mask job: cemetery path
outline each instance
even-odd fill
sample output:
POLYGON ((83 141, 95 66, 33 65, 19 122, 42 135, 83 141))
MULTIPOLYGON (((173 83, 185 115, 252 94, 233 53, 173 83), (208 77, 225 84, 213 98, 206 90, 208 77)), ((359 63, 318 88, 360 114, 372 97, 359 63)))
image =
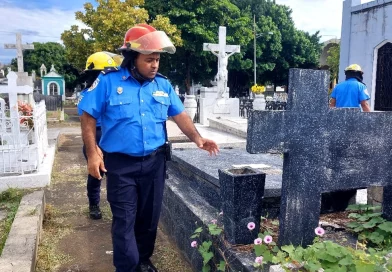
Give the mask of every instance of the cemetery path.
MULTIPOLYGON (((36 272, 46 271, 55 272, 106 272, 115 271, 112 262, 112 248, 110 232, 111 226, 111 215, 109 206, 106 200, 106 185, 104 179, 102 183, 101 198, 101 206, 103 214, 103 220, 91 220, 88 216, 88 202, 86 194, 86 163, 82 153, 82 142, 81 135, 74 133, 75 128, 70 128, 70 134, 59 134, 58 147, 53 168, 51 185, 45 190, 46 204, 46 209, 41 242, 39 248, 36 272)), ((182 272, 191 271, 190 266, 182 257, 180 253, 160 227, 158 234, 155 253, 152 259, 161 272, 182 272)), ((61 133, 66 133, 66 129, 62 126, 61 133)))

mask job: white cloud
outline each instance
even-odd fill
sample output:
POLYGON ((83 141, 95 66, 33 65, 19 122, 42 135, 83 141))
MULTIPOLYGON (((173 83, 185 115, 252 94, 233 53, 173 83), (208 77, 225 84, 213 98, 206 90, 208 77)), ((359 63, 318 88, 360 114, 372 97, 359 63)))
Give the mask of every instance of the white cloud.
MULTIPOLYGON (((322 41, 334 38, 340 38, 341 34, 343 0, 276 0, 276 4, 282 4, 290 7, 293 11, 292 16, 297 28, 308 32, 312 34, 320 30, 321 39, 322 41)), ((372 1, 373 0, 362 0, 362 4, 372 1)))
POLYGON ((15 33, 20 32, 22 33, 22 43, 43 42, 61 42, 60 36, 63 31, 70 28, 74 24, 81 26, 84 25, 80 22, 75 20, 75 11, 54 9, 45 10, 33 9, 28 10, 14 7, 0 7, 0 62, 9 62, 12 58, 16 57, 16 50, 5 50, 3 44, 8 43, 15 43, 16 38, 15 33))

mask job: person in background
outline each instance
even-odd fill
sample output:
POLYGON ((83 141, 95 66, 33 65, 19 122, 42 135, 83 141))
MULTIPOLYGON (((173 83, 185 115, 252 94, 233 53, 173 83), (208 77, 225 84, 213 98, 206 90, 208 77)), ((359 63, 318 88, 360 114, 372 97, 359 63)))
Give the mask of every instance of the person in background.
POLYGON ((368 102, 366 101, 370 99, 370 97, 366 86, 363 82, 363 72, 361 68, 358 64, 352 64, 345 69, 346 80, 343 82, 336 85, 331 94, 330 105, 331 108, 337 107, 338 108, 350 107, 351 108, 359 108, 361 107, 364 112, 371 112, 368 102))
POLYGON ((117 272, 154 272, 158 270, 150 261, 154 248, 163 195, 166 167, 166 161, 170 159, 170 146, 167 142, 166 120, 170 116, 185 135, 201 149, 208 151, 211 156, 219 151, 217 144, 213 141, 202 137, 185 111, 182 103, 167 78, 158 72, 161 53, 175 53, 175 48, 165 33, 145 24, 139 24, 126 31, 123 45, 120 49, 124 58, 120 68, 103 72, 88 90, 79 105, 83 113, 81 117, 82 134, 87 150, 89 174, 99 179, 103 178, 100 171, 106 172, 107 196, 113 216, 112 224, 113 262, 117 272), (100 118, 102 126, 102 135, 99 148, 96 144, 95 131, 96 122, 100 118), (103 161, 101 149, 106 154, 103 161))
MULTIPOLYGON (((122 58, 118 58, 122 56, 115 57, 115 54, 110 53, 106 52, 98 52, 91 55, 87 58, 85 70, 83 72, 79 81, 85 82, 85 89, 81 93, 79 97, 79 102, 83 97, 86 92, 91 86, 101 72, 105 69, 114 69, 121 64, 122 58)), ((92 219, 97 220, 102 218, 102 214, 99 206, 100 202, 101 180, 96 178, 89 174, 87 178, 87 195, 89 203, 89 217, 92 219)), ((101 136, 101 123, 99 118, 96 123, 96 129, 95 133, 96 137, 96 143, 98 144, 100 140, 101 136)), ((83 145, 83 153, 87 161, 86 147, 87 146, 83 145)), ((84 113, 78 106, 78 113, 80 116, 84 113)))

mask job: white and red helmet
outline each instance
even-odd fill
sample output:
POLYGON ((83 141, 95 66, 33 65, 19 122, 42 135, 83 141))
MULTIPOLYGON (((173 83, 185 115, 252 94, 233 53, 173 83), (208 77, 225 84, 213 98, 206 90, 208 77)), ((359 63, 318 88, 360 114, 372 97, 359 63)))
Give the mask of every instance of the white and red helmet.
POLYGON ((124 45, 118 50, 132 50, 138 52, 142 54, 161 53, 167 53, 174 54, 176 50, 175 46, 173 44, 168 37, 164 31, 158 31, 153 27, 147 24, 138 24, 127 31, 124 38, 124 45))

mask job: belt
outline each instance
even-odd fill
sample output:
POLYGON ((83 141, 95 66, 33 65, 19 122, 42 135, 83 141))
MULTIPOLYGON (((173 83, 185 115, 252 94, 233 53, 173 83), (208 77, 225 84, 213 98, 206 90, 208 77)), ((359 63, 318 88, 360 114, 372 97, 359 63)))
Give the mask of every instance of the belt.
POLYGON ((165 145, 162 145, 151 153, 145 156, 131 156, 126 154, 120 153, 106 153, 110 155, 111 154, 119 156, 126 157, 123 159, 128 159, 139 162, 141 161, 145 161, 156 156, 158 154, 165 151, 165 145))

